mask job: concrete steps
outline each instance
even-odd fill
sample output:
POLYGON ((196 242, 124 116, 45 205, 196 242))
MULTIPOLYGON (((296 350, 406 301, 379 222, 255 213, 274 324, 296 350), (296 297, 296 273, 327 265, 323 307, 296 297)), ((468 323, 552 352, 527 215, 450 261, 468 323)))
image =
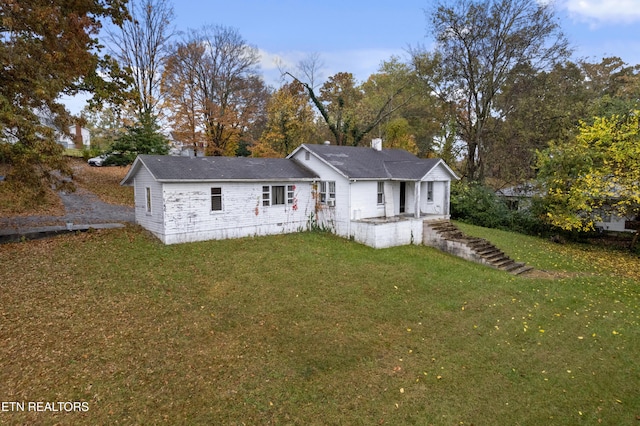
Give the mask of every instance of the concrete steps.
POLYGON ((439 248, 449 252, 455 255, 505 271, 514 275, 519 275, 524 273, 533 269, 533 268, 521 262, 517 262, 510 258, 487 240, 466 235, 462 231, 449 221, 425 221, 424 226, 424 233, 423 240, 425 244, 439 248))

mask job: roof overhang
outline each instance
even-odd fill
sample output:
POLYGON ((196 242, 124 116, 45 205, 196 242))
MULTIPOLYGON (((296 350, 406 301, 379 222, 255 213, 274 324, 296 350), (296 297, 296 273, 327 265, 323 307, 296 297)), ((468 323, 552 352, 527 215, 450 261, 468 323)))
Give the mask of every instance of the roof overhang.
POLYGON ((292 159, 298 151, 303 150, 309 153, 321 162, 326 165, 332 169, 337 173, 347 179, 351 178, 346 175, 340 170, 320 156, 307 148, 306 144, 302 144, 286 157, 288 159, 292 159))
POLYGON ((440 166, 442 166, 445 170, 450 176, 452 180, 458 180, 460 179, 452 169, 441 159, 439 159, 437 163, 419 180, 423 181, 428 180, 427 177, 433 170, 440 166))

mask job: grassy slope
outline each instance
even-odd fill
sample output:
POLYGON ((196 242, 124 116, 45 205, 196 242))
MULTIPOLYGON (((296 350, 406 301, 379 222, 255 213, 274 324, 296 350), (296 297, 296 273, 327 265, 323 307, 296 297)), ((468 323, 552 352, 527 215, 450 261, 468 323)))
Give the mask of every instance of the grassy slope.
POLYGON ((101 424, 126 423, 217 424, 578 424, 633 424, 640 413, 640 384, 639 277, 638 258, 607 255, 603 264, 600 254, 572 246, 557 246, 532 238, 474 228, 477 233, 487 232, 513 256, 525 256, 535 266, 559 273, 556 279, 515 277, 423 247, 402 247, 377 251, 343 239, 316 233, 164 246, 136 227, 0 246, 0 401, 89 401, 88 413, 0 413, 0 423, 70 423, 101 424))
MULTIPOLYGON (((74 182, 78 187, 86 189, 96 194, 102 201, 119 205, 134 206, 133 197, 133 187, 123 187, 118 184, 124 177, 130 167, 90 167, 82 158, 70 158, 70 162, 74 171, 74 182)), ((25 192, 16 192, 16 188, 12 187, 5 182, 0 182, 0 217, 26 216, 63 216, 65 212, 64 206, 54 190, 48 188, 46 198, 42 203, 38 204, 31 198, 32 194, 25 192)), ((8 169, 0 167, 0 175, 6 174, 8 169)))

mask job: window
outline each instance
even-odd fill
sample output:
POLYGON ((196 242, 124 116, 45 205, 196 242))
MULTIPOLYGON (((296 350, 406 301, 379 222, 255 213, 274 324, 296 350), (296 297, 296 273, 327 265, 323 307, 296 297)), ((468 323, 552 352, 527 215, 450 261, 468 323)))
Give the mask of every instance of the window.
POLYGON ((287 204, 293 204, 294 202, 294 197, 295 185, 288 185, 287 188, 287 204))
POLYGON ((384 182, 378 182, 377 185, 377 204, 384 204, 384 182))
POLYGON ((294 200, 294 195, 295 185, 290 185, 286 186, 286 193, 284 185, 278 185, 270 186, 264 185, 266 186, 262 186, 262 205, 265 206, 276 205, 293 204, 294 200))
POLYGON ((433 202, 434 198, 433 189, 433 182, 431 181, 429 182, 427 182, 427 201, 429 202, 433 202))
POLYGON ((272 186, 271 189, 271 204, 274 205, 281 205, 285 204, 285 187, 283 186, 272 186))
POLYGON ((151 191, 150 187, 147 187, 145 188, 146 190, 145 194, 146 198, 146 212, 150 214, 152 212, 151 197, 151 191))
POLYGON ((320 181, 320 189, 319 193, 320 197, 320 203, 325 204, 330 200, 335 200, 335 181, 320 181))
POLYGON ((309 151, 305 151, 305 159, 306 161, 310 160, 310 155, 309 151))
POLYGON ((320 201, 322 204, 326 203, 327 182, 323 181, 321 181, 320 184, 320 201))
POLYGON ((211 211, 222 211, 222 188, 218 187, 215 187, 211 188, 211 211))

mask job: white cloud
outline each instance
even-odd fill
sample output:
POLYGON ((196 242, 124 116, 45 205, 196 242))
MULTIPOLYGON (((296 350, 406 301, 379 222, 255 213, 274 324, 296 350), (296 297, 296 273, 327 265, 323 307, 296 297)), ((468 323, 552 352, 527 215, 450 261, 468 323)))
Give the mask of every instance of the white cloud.
POLYGON ((640 21, 640 0, 560 0, 557 5, 567 10, 572 18, 577 20, 586 22, 596 26, 600 24, 615 23, 630 23, 640 21))
MULTIPOLYGON (((361 49, 359 50, 342 50, 319 52, 319 61, 321 65, 317 77, 321 85, 329 77, 341 72, 347 72, 352 73, 358 82, 364 82, 372 74, 377 72, 382 62, 388 60, 393 56, 403 57, 406 53, 400 49, 361 49)), ((296 51, 272 53, 260 49, 261 61, 261 69, 267 83, 278 88, 282 83, 280 69, 296 74, 298 63, 308 57, 309 53, 296 51)))

